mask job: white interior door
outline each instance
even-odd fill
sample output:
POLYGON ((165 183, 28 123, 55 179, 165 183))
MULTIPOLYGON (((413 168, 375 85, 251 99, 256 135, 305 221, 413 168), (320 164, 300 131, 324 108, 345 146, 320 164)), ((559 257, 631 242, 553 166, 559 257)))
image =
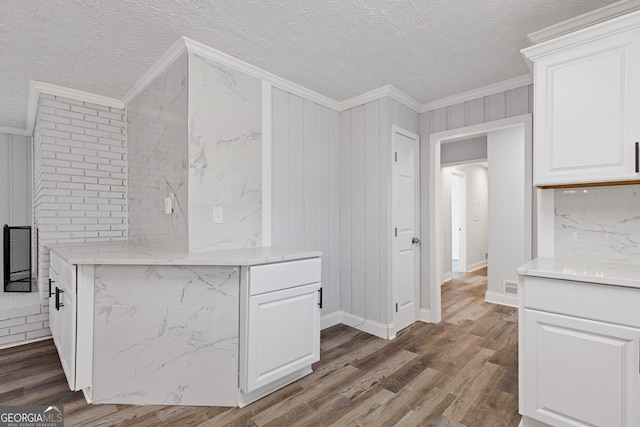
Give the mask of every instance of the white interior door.
POLYGON ((420 247, 419 234, 419 140, 418 136, 394 126, 392 132, 393 161, 392 174, 392 221, 393 225, 392 248, 392 283, 394 319, 395 330, 398 331, 415 322, 418 318, 419 296, 419 251, 420 247))
POLYGON ((454 169, 451 174, 451 215, 452 237, 451 241, 452 247, 452 273, 457 272, 465 272, 466 268, 465 245, 466 245, 465 236, 465 218, 464 211, 465 207, 464 198, 464 184, 465 174, 454 169))

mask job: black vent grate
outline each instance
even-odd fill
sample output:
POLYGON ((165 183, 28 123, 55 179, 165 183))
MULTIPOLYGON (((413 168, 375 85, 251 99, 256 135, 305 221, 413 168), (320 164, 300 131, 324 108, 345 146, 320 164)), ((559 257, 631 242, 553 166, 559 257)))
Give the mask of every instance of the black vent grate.
POLYGON ((32 292, 31 254, 31 227, 27 226, 23 227, 10 227, 5 224, 3 236, 4 266, 4 292, 32 292))

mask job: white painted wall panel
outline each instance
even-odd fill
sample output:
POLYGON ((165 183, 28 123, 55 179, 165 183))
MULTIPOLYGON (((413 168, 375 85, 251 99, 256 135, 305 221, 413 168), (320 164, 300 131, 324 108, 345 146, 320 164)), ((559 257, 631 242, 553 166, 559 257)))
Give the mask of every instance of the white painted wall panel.
POLYGON ((305 243, 304 228, 304 122, 303 99, 296 96, 289 96, 289 117, 290 121, 289 125, 290 181, 290 247, 295 248, 304 248, 305 243))
POLYGON ((340 308, 345 311, 350 312, 351 308, 351 205, 350 200, 351 188, 350 184, 351 180, 350 171, 350 142, 351 116, 349 111, 339 113, 339 219, 340 225, 339 229, 340 249, 340 275, 341 291, 340 308))
POLYGON ((272 218, 272 244, 277 247, 290 247, 290 188, 287 184, 290 180, 289 126, 289 94, 275 88, 272 92, 273 124, 272 148, 273 152, 273 182, 272 193, 273 197, 272 204, 273 213, 272 218))
MULTIPOLYGON (((380 161, 379 157, 380 137, 379 129, 374 126, 366 126, 364 130, 364 182, 365 186, 364 199, 364 263, 366 288, 365 293, 365 318, 379 318, 379 295, 378 291, 379 285, 379 266, 378 259, 379 237, 379 175, 378 171, 380 161)), ((376 123, 380 113, 380 102, 372 102, 365 105, 365 124, 376 123)))
POLYGON ((352 304, 350 313, 364 317, 365 311, 364 250, 364 218, 365 214, 364 205, 364 185, 365 181, 364 172, 364 107, 360 106, 351 109, 351 142, 350 146, 351 190, 350 200, 351 206, 351 284, 352 304))
MULTIPOLYGON (((275 88, 272 93, 273 121, 273 189, 272 220, 273 230, 272 241, 274 246, 311 249, 322 251, 323 317, 340 309, 340 243, 339 181, 340 162, 343 157, 339 155, 339 113, 275 88)), ((348 162, 348 153, 344 158, 348 162)))
MULTIPOLYGON (((32 221, 31 206, 32 191, 31 182, 31 138, 23 136, 4 134, 0 133, 0 228, 6 224, 10 226, 30 226, 32 221)), ((4 256, 3 249, 0 245, 0 261, 4 256)), ((0 265, 0 279, 3 279, 3 270, 0 265)))

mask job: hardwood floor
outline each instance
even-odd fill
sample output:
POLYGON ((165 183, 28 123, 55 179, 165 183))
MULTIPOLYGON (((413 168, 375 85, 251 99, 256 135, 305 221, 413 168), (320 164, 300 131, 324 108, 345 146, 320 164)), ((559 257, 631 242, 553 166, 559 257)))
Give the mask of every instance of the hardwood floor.
POLYGON ((519 424, 517 389, 517 309, 484 303, 487 271, 461 275, 443 285, 443 321, 437 325, 417 323, 402 331, 394 341, 386 341, 341 325, 322 331, 321 361, 314 365, 314 373, 245 408, 163 406, 87 405, 81 392, 70 392, 51 340, 0 351, 0 405, 64 404, 65 426, 392 426, 511 427, 519 424))

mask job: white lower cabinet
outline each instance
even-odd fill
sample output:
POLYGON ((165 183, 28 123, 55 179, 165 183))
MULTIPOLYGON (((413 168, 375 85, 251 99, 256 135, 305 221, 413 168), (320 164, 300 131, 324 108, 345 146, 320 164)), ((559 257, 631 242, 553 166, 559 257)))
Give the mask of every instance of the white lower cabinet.
POLYGON ((244 270, 243 302, 241 306, 241 352, 240 387, 243 393, 251 393, 279 382, 291 375, 310 369, 311 365, 319 360, 320 352, 320 311, 321 305, 320 258, 251 267, 244 270))
POLYGON ((50 282, 49 299, 49 316, 51 333, 61 361, 62 366, 70 388, 75 391, 81 390, 91 385, 93 308, 93 289, 86 286, 78 292, 78 269, 87 273, 86 269, 92 269, 92 266, 77 266, 66 263, 52 251, 49 273, 50 282), (85 306, 79 310, 78 299, 85 306), (80 312, 80 323, 78 320, 80 312))
POLYGON ((638 299, 639 290, 594 284, 525 277, 520 310, 520 410, 524 417, 522 426, 538 426, 540 422, 555 427, 600 426, 605 427, 640 426, 640 326, 630 322, 627 314, 622 313, 628 304, 638 299))
POLYGON ((527 341, 526 354, 527 366, 524 379, 527 398, 525 414, 554 426, 639 426, 640 366, 638 351, 640 344, 640 329, 525 309, 524 319, 527 341))

